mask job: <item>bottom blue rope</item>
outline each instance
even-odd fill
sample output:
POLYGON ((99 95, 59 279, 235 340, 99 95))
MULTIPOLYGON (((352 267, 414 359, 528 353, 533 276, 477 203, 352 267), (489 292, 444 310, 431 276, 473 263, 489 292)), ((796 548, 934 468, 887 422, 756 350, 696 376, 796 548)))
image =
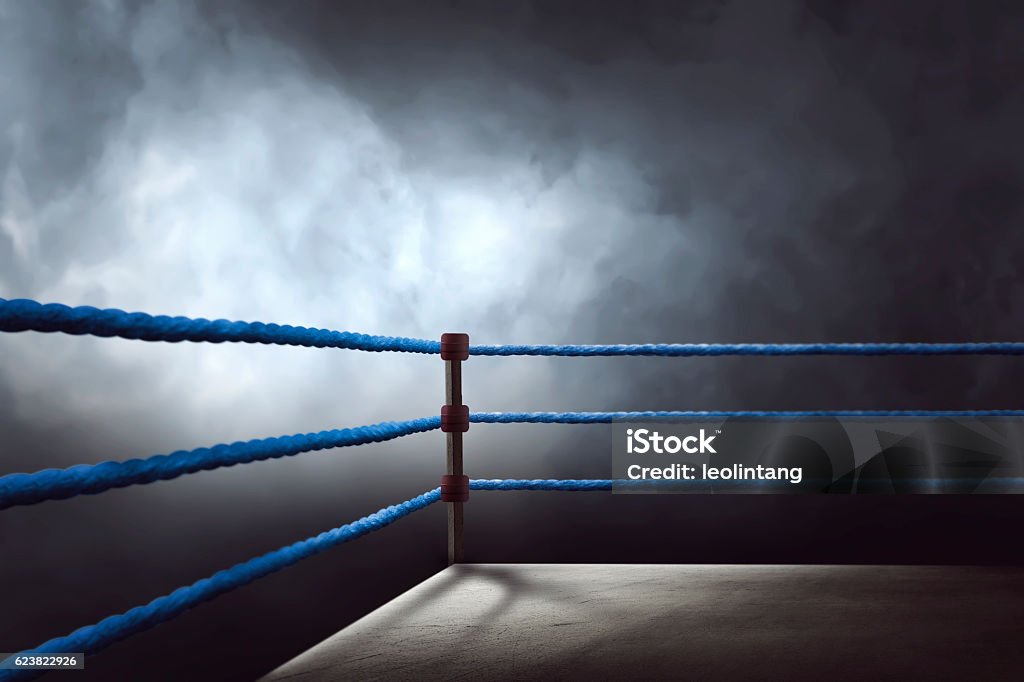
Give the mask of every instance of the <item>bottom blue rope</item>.
POLYGON ((616 481, 609 479, 564 479, 560 480, 552 479, 474 479, 469 482, 471 490, 548 490, 571 491, 588 491, 611 490, 613 485, 616 481))
MULTIPOLYGON (((155 626, 170 619, 199 604, 323 551, 381 528, 417 510, 425 508, 440 499, 440 488, 436 488, 408 501, 382 509, 358 520, 236 565, 121 614, 108 617, 93 625, 82 627, 66 636, 51 639, 27 653, 96 652, 124 638, 155 626)), ((0 670, 0 680, 30 679, 46 672, 39 670, 0 670)))
MULTIPOLYGON (((236 565, 124 613, 106 618, 98 623, 80 628, 69 635, 52 639, 26 653, 96 652, 124 638, 162 623, 201 603, 330 548, 369 533, 440 500, 440 487, 402 503, 385 508, 351 523, 236 565)), ((472 479, 469 484, 472 490, 496 490, 609 491, 615 483, 631 484, 639 482, 611 479, 472 479)), ((0 670, 0 680, 30 679, 46 672, 29 670, 0 670)))

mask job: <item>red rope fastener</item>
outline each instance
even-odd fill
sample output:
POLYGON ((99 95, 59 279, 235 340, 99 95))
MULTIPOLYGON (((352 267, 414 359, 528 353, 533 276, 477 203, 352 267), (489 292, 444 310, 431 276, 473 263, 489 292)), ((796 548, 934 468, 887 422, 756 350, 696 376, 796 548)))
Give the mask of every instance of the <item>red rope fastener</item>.
POLYGON ((469 408, 465 405, 443 405, 441 409, 441 430, 444 432, 467 432, 469 428, 469 408))
POLYGON ((469 338, 468 334, 462 333, 443 333, 441 337, 440 352, 442 360, 463 361, 468 360, 469 354, 469 338))
POLYGON ((441 482, 441 502, 467 502, 469 497, 470 483, 469 477, 465 475, 442 475, 441 482))

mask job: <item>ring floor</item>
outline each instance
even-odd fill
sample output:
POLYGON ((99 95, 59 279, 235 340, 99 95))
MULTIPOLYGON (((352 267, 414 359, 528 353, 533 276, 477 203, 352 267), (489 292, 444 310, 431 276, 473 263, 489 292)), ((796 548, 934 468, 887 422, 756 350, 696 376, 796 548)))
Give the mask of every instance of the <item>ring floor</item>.
POLYGON ((702 680, 1024 679, 1024 568, 914 566, 463 564, 449 567, 266 675, 266 681, 317 682, 331 680, 702 680))

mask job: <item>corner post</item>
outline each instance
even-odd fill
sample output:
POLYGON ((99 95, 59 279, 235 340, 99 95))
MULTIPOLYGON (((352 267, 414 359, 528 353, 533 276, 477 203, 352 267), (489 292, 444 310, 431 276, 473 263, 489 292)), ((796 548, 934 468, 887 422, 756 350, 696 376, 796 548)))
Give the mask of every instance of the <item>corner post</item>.
POLYGON ((469 358, 469 338, 467 334, 455 333, 446 333, 441 335, 441 357, 445 361, 446 403, 441 410, 441 429, 447 435, 447 452, 446 473, 441 480, 441 501, 448 503, 448 565, 464 562, 463 528, 463 506, 469 496, 469 480, 463 469, 463 434, 469 428, 469 408, 463 404, 461 362, 469 358))

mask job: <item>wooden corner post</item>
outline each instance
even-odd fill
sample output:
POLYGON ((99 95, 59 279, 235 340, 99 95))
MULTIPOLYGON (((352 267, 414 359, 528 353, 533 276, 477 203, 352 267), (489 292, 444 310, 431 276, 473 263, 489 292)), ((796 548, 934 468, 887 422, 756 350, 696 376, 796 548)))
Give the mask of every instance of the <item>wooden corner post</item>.
POLYGON ((446 333, 441 336, 441 356, 445 363, 446 393, 446 403, 441 409, 441 430, 447 434, 447 452, 446 473, 441 480, 441 501, 448 503, 448 565, 464 562, 463 527, 463 506, 469 496, 469 478, 463 472, 463 434, 469 429, 469 408, 463 404, 461 363, 469 358, 469 338, 467 334, 457 333, 446 333))

